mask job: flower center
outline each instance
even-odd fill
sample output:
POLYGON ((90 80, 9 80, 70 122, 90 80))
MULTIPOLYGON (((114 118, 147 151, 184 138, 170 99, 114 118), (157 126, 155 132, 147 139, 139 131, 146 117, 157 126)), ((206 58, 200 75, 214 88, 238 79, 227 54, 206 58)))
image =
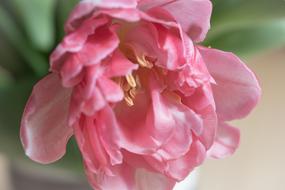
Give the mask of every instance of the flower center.
POLYGON ((138 69, 132 73, 125 76, 126 77, 121 77, 116 80, 124 92, 124 99, 127 105, 129 106, 133 106, 135 98, 138 92, 142 91, 145 86, 146 88, 147 82, 147 76, 150 70, 154 67, 154 63, 156 62, 156 59, 144 55, 140 56, 136 55, 134 51, 130 48, 123 47, 125 48, 121 48, 121 49, 126 57, 132 62, 139 65, 138 69))

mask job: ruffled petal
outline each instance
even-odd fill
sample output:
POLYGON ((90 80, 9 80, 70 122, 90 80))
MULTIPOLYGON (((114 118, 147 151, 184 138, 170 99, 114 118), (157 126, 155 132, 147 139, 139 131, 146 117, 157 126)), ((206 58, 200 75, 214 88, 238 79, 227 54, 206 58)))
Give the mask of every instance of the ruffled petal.
POLYGON ((196 167, 202 164, 205 159, 206 155, 206 151, 204 145, 203 145, 198 141, 194 140, 189 151, 183 156, 177 159, 169 160, 165 160, 157 158, 150 156, 145 156, 145 158, 151 166, 155 168, 158 171, 164 174, 177 181, 181 181, 182 180, 189 175, 190 172, 196 167))
POLYGON ((137 0, 88 0, 82 0, 75 8, 70 15, 67 22, 65 26, 65 31, 68 32, 72 31, 78 27, 82 22, 82 19, 89 15, 91 15, 94 10, 95 12, 95 8, 99 8, 116 9, 128 9, 135 8, 137 4, 137 0))
MULTIPOLYGON (((161 101, 167 106, 167 110, 163 111, 170 113, 169 118, 173 119, 175 123, 173 127, 174 127, 171 138, 163 144, 154 155, 156 154, 163 159, 169 160, 178 158, 186 154, 189 150, 192 143, 192 133, 196 133, 198 135, 202 133, 203 127, 202 123, 203 123, 202 119, 193 111, 188 107, 182 104, 179 100, 175 99, 174 95, 166 93, 167 94, 162 95, 161 101)), ((160 126, 165 126, 164 124, 160 126)), ((158 110, 155 111, 158 112, 158 110)))
POLYGON ((122 100, 124 96, 124 94, 121 88, 118 84, 111 80, 105 77, 101 77, 98 81, 98 85, 101 90, 102 94, 103 94, 105 99, 109 102, 118 102, 122 100))
POLYGON ((110 169, 109 159, 108 155, 103 147, 99 131, 98 130, 99 127, 97 122, 96 121, 96 116, 81 116, 75 124, 73 125, 74 129, 75 136, 79 147, 84 159, 84 161, 89 170, 96 173, 99 172, 105 173, 112 174, 111 170, 110 169))
MULTIPOLYGON (((75 53, 81 50, 84 46, 89 36, 93 34, 96 30, 98 28, 104 25, 108 22, 108 19, 104 18, 92 18, 84 20, 83 24, 75 31, 65 36, 63 40, 56 48, 53 52, 50 57, 50 62, 51 70, 57 72, 59 72, 63 64, 69 56, 68 52, 69 53, 75 53)), ((74 64, 70 64, 76 66, 81 66, 74 64)))
POLYGON ((71 54, 65 60, 64 59, 63 66, 60 71, 64 85, 69 84, 69 81, 78 75, 81 70, 82 70, 83 66, 89 66, 93 65, 98 64, 115 50, 119 44, 119 40, 117 36, 114 31, 111 30, 104 27, 96 30, 95 34, 90 36, 83 46, 82 49, 77 52, 73 53, 69 53, 71 54))
POLYGON ((112 57, 108 63, 105 73, 104 73, 106 77, 114 77, 125 76, 132 73, 132 71, 133 71, 139 68, 138 64, 133 63, 124 56, 121 52, 117 50, 113 53, 112 57))
POLYGON ((34 86, 33 91, 26 106, 21 123, 21 138, 26 154, 33 160, 45 164, 53 162, 61 158, 65 153, 66 144, 73 132, 71 127, 68 126, 67 119, 68 109, 70 98, 71 90, 62 87, 59 77, 55 74, 50 74, 40 81, 34 86))
POLYGON ((210 157, 218 159, 220 158, 224 158, 231 155, 235 152, 239 145, 240 139, 240 133, 239 129, 231 126, 225 123, 219 123, 217 134, 215 141, 213 145, 209 151, 207 152, 210 157))
POLYGON ((87 166, 85 170, 87 175, 87 176, 93 188, 100 190, 172 190, 174 185, 175 185, 175 181, 161 174, 149 171, 142 168, 136 168, 131 166, 126 163, 121 164, 123 165, 113 167, 114 175, 110 176, 102 173, 98 173, 96 174, 89 170, 87 166))
POLYGON ((156 7, 161 7, 169 12, 174 18, 182 27, 184 32, 188 34, 193 41, 198 42, 203 41, 210 27, 210 20, 212 9, 212 5, 211 1, 207 0, 173 0, 141 0, 139 6, 144 10, 150 9, 156 7))
POLYGON ((215 103, 212 94, 212 92, 210 84, 206 84, 196 89, 194 93, 190 96, 185 96, 182 98, 182 102, 186 105, 192 109, 198 114, 200 115, 203 121, 203 127, 202 132, 201 134, 197 134, 197 137, 206 148, 208 150, 212 145, 213 144, 217 128, 217 123, 218 121, 215 108, 215 103))
POLYGON ((261 95, 261 90, 257 80, 253 72, 237 57, 233 54, 213 49, 199 47, 199 49, 211 75, 216 80, 216 85, 212 85, 213 92, 217 110, 217 113, 220 119, 225 121, 242 118, 249 114, 251 110, 255 107, 259 100, 261 95))

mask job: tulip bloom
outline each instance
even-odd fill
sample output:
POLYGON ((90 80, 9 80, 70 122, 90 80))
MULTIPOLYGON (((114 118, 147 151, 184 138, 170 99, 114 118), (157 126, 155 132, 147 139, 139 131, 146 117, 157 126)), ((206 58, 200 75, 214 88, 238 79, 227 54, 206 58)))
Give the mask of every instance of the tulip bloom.
POLYGON ((74 9, 65 25, 66 35, 50 57, 50 74, 36 84, 24 112, 21 124, 21 138, 26 153, 31 159, 44 164, 53 162, 63 157, 68 139, 74 134, 83 157, 86 174, 93 188, 103 190, 172 190, 176 183, 186 178, 193 169, 202 164, 206 157, 221 158, 232 154, 239 145, 239 130, 226 123, 231 120, 243 118, 254 108, 260 96, 260 88, 255 76, 238 57, 230 53, 196 45, 204 39, 209 28, 212 5, 209 0, 82 0, 74 9))

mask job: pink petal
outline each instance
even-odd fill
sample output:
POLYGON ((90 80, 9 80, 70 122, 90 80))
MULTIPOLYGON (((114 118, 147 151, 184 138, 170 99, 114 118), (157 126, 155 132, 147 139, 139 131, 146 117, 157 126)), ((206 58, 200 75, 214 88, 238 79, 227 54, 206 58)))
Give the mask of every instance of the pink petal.
POLYGON ((84 159, 85 163, 88 167, 88 168, 94 172, 97 172, 101 170, 105 172, 109 172, 109 167, 108 156, 101 142, 100 135, 98 132, 98 126, 94 117, 81 116, 77 123, 74 126, 74 131, 77 142, 84 159))
POLYGON ((100 190, 158 190, 172 190, 174 185, 175 185, 175 181, 161 174, 154 172, 149 171, 145 169, 141 168, 134 167, 125 163, 113 167, 113 175, 107 175, 101 172, 97 173, 93 173, 87 166, 85 170, 88 178, 93 188, 100 190))
POLYGON ((134 70, 138 69, 138 64, 135 64, 130 61, 118 50, 114 52, 111 59, 108 63, 107 68, 105 72, 105 76, 110 77, 114 77, 125 76, 132 73, 134 70))
POLYGON ((200 87, 195 90, 195 93, 188 97, 183 97, 182 100, 183 103, 192 109, 198 114, 200 115, 203 121, 203 129, 201 134, 197 134, 198 137, 201 142, 205 146, 207 150, 212 146, 215 137, 217 125, 217 117, 215 107, 215 103, 213 98, 210 84, 205 84, 204 86, 200 87))
POLYGON ((197 134, 201 134, 203 129, 202 126, 202 119, 193 111, 186 106, 176 100, 172 100, 166 95, 161 99, 167 107, 168 111, 171 115, 169 117, 175 121, 175 126, 171 136, 168 141, 165 142, 158 150, 157 154, 163 158, 168 160, 175 159, 184 155, 188 152, 190 147, 192 143, 192 132, 197 134))
POLYGON ((240 133, 239 129, 236 128, 229 125, 225 123, 220 123, 218 127, 217 135, 214 143, 210 150, 208 150, 208 156, 219 159, 220 158, 224 158, 231 155, 235 152, 239 145, 240 139, 240 133))
POLYGON ((182 27, 184 31, 188 34, 193 41, 198 42, 203 41, 210 27, 210 20, 212 9, 212 5, 211 1, 207 0, 151 0, 144 0, 139 4, 144 10, 152 8, 159 6, 168 11, 182 27))
POLYGON ((261 90, 259 86, 258 82, 253 72, 237 57, 233 54, 213 49, 204 48, 200 47, 199 49, 206 64, 210 73, 215 80, 217 84, 212 86, 217 109, 218 116, 222 120, 230 120, 242 118, 249 114, 251 110, 255 107, 261 95, 261 90))
POLYGON ((82 70, 83 66, 87 66, 94 65, 99 63, 116 49, 119 44, 119 40, 115 32, 108 30, 110 29, 104 28, 100 28, 98 29, 97 29, 94 35, 90 36, 83 46, 81 50, 75 53, 71 53, 66 59, 64 62, 62 69, 60 71, 62 77, 63 83, 64 84, 69 83, 69 80, 73 79, 78 73, 82 70))
POLYGON ((160 172, 165 174, 173 179, 177 180, 175 181, 180 181, 187 177, 192 170, 196 167, 202 164, 205 159, 206 155, 206 151, 204 146, 198 141, 195 140, 192 144, 190 149, 187 154, 177 159, 169 160, 162 160, 149 156, 145 156, 145 158, 149 163, 151 165, 160 172))
POLYGON ((102 109, 106 106, 107 103, 104 97, 101 92, 98 88, 97 88, 93 90, 93 94, 91 96, 88 100, 84 101, 84 104, 82 109, 83 113, 89 116, 96 114, 94 113, 102 109))
POLYGON ((175 184, 175 181, 163 175, 158 173, 152 172, 142 169, 137 169, 135 174, 136 180, 137 190, 172 190, 175 184))
POLYGON ((186 61, 184 55, 186 54, 183 54, 185 49, 183 42, 179 33, 170 29, 166 28, 162 26, 157 26, 157 28, 159 35, 159 44, 161 49, 165 52, 166 56, 165 55, 166 60, 161 60, 161 62, 158 62, 158 65, 163 67, 169 70, 175 70, 181 68, 185 63, 186 65, 186 61))
POLYGON ((117 102, 122 100, 124 96, 123 92, 121 88, 118 84, 111 80, 107 78, 103 77, 102 77, 98 80, 98 84, 106 100, 110 102, 117 102))
POLYGON ((83 18, 89 15, 94 11, 95 11, 95 8, 102 8, 113 9, 122 8, 124 9, 135 8, 137 4, 136 0, 88 0, 82 0, 75 8, 70 15, 65 27, 65 31, 69 32, 74 30, 77 26, 81 24, 83 18))
POLYGON ((81 50, 84 46, 89 36, 93 34, 94 33, 96 29, 105 24, 109 21, 105 18, 99 18, 95 19, 91 18, 89 19, 84 20, 83 24, 75 31, 67 35, 63 40, 56 48, 53 52, 50 57, 50 62, 51 70, 54 71, 59 72, 62 66, 62 65, 70 55, 67 53, 75 53, 81 50))
POLYGON ((97 190, 131 190, 135 189, 135 169, 131 167, 126 164, 112 167, 112 172, 114 172, 110 175, 101 171, 97 172, 92 171, 87 163, 85 161, 85 172, 92 187, 97 190))
POLYGON ((55 74, 50 74, 40 81, 34 86, 33 91, 26 106, 21 123, 21 139, 26 153, 31 159, 44 164, 53 162, 59 159, 64 155, 67 142, 72 134, 72 128, 68 126, 67 121, 68 108, 70 99, 70 90, 62 87, 59 77, 55 74))

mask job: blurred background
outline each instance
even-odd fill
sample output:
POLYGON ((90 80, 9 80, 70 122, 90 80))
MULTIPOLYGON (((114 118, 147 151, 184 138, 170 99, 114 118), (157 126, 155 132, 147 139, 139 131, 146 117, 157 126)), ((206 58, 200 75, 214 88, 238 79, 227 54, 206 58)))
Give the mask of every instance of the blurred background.
MULTIPOLYGON (((212 27, 204 44, 211 47, 233 52, 241 57, 252 70, 258 75, 263 91, 263 96, 259 105, 249 117, 241 121, 232 122, 241 128, 242 135, 240 148, 234 156, 223 160, 207 160, 199 170, 197 190, 266 190, 270 189, 279 190, 285 190, 285 154, 284 150, 285 144, 285 113, 284 109, 285 103, 285 0, 212 0, 214 7, 212 19, 212 27)), ((19 124, 24 106, 34 84, 48 72, 48 57, 50 53, 63 36, 63 24, 73 6, 79 1, 76 0, 0 0, 0 190, 44 190, 48 189, 59 190, 91 190, 85 180, 81 159, 74 140, 69 142, 67 154, 63 159, 55 164, 44 166, 34 163, 25 157, 19 138, 19 124)))

